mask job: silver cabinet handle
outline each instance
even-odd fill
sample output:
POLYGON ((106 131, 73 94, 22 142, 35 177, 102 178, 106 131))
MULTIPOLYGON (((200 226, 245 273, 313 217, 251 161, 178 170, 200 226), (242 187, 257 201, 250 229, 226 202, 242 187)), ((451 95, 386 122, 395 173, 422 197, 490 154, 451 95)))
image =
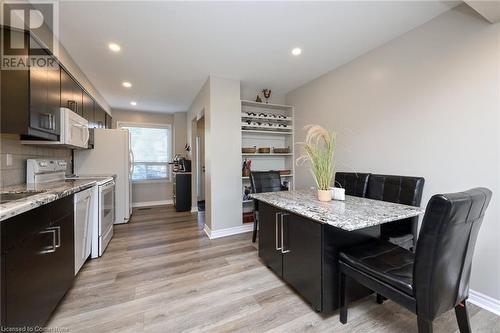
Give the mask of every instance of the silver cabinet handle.
POLYGON ((55 248, 59 248, 61 245, 61 227, 59 226, 54 226, 56 227, 51 227, 46 230, 50 230, 57 231, 57 241, 55 241, 55 248))
POLYGON ((281 227, 281 253, 284 254, 290 252, 290 250, 285 250, 284 243, 284 225, 283 220, 284 222, 284 216, 288 216, 290 214, 285 213, 281 213, 280 221, 281 227))
POLYGON ((56 231, 53 229, 49 229, 41 231, 40 230, 40 234, 52 233, 52 242, 51 249, 43 250, 39 251, 40 254, 45 254, 52 253, 56 251, 56 231))
POLYGON ((279 216, 283 213, 279 212, 275 214, 275 247, 277 251, 280 251, 282 248, 278 246, 279 240, 278 222, 278 216, 279 216))

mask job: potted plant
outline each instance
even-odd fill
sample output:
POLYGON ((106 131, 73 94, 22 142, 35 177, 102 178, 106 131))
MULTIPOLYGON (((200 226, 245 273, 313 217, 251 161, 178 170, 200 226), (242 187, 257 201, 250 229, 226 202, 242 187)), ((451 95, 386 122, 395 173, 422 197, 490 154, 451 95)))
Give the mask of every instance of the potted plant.
POLYGON ((317 186, 317 196, 320 201, 330 201, 332 198, 332 193, 330 189, 334 173, 334 164, 333 160, 334 154, 335 134, 326 130, 322 127, 318 125, 308 125, 303 128, 306 130, 306 135, 305 142, 301 143, 303 146, 304 154, 297 159, 297 163, 306 161, 310 161, 310 169, 317 186))

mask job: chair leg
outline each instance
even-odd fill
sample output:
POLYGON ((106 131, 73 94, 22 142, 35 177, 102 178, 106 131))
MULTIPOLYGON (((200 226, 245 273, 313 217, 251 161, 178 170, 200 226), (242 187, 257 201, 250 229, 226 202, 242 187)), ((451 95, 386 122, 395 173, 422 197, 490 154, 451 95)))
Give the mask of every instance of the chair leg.
POLYGON ((256 241, 258 226, 257 214, 254 211, 254 223, 253 228, 252 243, 255 243, 256 241))
POLYGON ((455 307, 455 312, 459 328, 460 333, 468 333, 472 332, 471 328, 470 323, 467 306, 466 303, 466 299, 459 304, 455 307))
POLYGON ((422 317, 417 316, 418 328, 418 333, 432 333, 433 331, 433 326, 432 321, 426 319, 420 318, 422 317))
POLYGON ((346 285, 346 278, 345 274, 341 272, 340 274, 339 289, 339 295, 340 301, 339 299, 340 315, 340 321, 343 325, 347 323, 347 313, 348 311, 346 301, 346 296, 347 292, 346 285))
POLYGON ((379 304, 383 304, 383 303, 386 299, 385 297, 377 293, 376 298, 377 303, 379 304))

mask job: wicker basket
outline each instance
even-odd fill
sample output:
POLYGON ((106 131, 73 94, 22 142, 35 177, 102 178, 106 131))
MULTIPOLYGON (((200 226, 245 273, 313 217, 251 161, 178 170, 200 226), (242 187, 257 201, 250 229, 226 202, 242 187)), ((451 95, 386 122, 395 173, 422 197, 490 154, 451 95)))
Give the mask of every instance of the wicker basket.
POLYGON ((260 147, 262 148, 258 148, 258 152, 261 153, 269 154, 271 150, 271 148, 267 147, 260 147))
POLYGON ((279 148, 273 147, 273 153, 278 154, 286 154, 290 152, 290 151, 289 147, 285 148, 279 148))
POLYGON ((289 175, 291 174, 291 170, 278 170, 281 176, 282 175, 289 175))
POLYGON ((257 149, 255 145, 254 147, 242 147, 242 153, 256 153, 257 149))

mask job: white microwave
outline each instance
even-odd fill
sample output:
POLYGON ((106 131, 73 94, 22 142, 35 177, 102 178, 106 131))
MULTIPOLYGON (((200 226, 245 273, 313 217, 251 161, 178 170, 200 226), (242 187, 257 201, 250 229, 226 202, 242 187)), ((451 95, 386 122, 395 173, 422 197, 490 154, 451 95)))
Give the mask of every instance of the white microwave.
POLYGON ((71 109, 62 107, 64 108, 60 108, 60 120, 61 122, 60 131, 61 129, 59 141, 48 141, 26 140, 21 141, 22 144, 49 145, 58 145, 73 148, 88 149, 89 131, 88 121, 71 110, 71 109))

